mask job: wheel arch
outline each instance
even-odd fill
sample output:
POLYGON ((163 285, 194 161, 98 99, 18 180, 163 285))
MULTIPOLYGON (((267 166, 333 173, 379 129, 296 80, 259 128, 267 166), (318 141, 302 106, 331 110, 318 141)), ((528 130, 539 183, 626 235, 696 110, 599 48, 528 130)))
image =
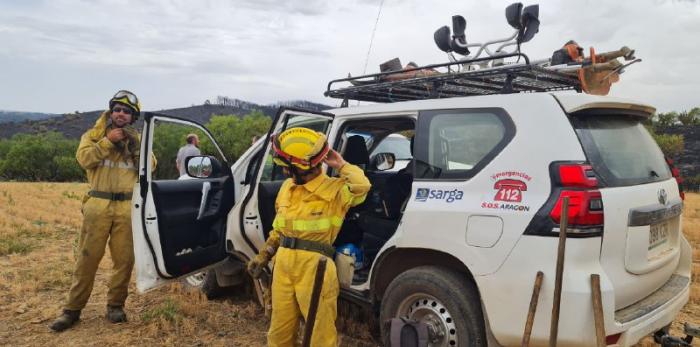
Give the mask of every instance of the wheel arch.
POLYGON ((460 273, 464 274, 468 280, 474 283, 481 301, 481 294, 473 275, 465 264, 455 257, 449 254, 435 249, 419 248, 399 248, 393 247, 385 251, 381 255, 372 271, 370 286, 371 290, 371 300, 377 303, 380 302, 388 286, 397 276, 406 271, 416 267, 428 265, 444 267, 460 273))

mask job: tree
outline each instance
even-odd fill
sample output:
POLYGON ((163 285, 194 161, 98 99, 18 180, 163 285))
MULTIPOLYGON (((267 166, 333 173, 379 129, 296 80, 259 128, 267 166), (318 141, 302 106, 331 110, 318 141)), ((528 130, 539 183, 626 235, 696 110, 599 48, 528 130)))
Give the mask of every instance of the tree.
POLYGON ((678 117, 678 113, 674 111, 671 112, 655 114, 653 117, 655 125, 661 127, 668 127, 674 125, 676 122, 678 117))
MULTIPOLYGON (((220 145, 230 164, 236 160, 250 147, 252 137, 263 135, 268 131, 271 124, 271 119, 259 111, 254 111, 242 118, 231 115, 213 116, 207 126, 219 145, 220 145)), ((207 149, 203 145, 201 149, 207 149)))
MULTIPOLYGON (((153 152, 157 160, 156 170, 153 175, 157 179, 174 179, 180 176, 176 166, 176 158, 179 148, 184 145, 187 134, 194 132, 195 128, 178 124, 166 122, 157 122, 154 129, 153 140, 153 152)), ((203 139, 203 133, 199 132, 198 136, 203 139)))
POLYGON ((683 153, 684 149, 684 139, 683 135, 658 134, 652 129, 648 129, 650 133, 659 146, 662 151, 666 157, 671 158, 676 158, 683 153))
POLYGON ((700 107, 696 107, 688 111, 684 111, 679 113, 677 117, 678 121, 684 126, 699 125, 700 123, 700 107))
POLYGON ((11 180, 30 181, 72 181, 83 180, 84 176, 75 158, 75 154, 79 141, 66 139, 62 134, 55 132, 49 132, 37 135, 19 134, 15 135, 9 140, 3 140, 0 146, 0 152, 3 152, 0 161, 0 177, 11 180))
MULTIPOLYGON (((224 154, 229 165, 236 161, 241 154, 250 147, 252 136, 267 133, 272 120, 259 111, 254 111, 242 118, 235 115, 221 115, 213 116, 205 126, 209 130, 224 154)), ((154 177, 158 179, 174 179, 179 177, 175 162, 178 150, 184 145, 187 134, 194 133, 198 135, 200 140, 200 148, 202 155, 210 155, 222 159, 208 135, 196 128, 190 126, 165 122, 156 124, 153 140, 153 151, 158 161, 154 177)))

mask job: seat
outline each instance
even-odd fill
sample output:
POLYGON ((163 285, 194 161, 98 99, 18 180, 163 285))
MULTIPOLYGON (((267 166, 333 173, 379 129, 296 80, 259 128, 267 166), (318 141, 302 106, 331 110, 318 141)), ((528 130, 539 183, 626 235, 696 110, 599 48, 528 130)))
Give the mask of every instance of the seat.
POLYGON ((355 135, 348 138, 343 156, 345 160, 349 163, 360 166, 364 170, 366 170, 369 163, 369 153, 365 141, 363 137, 359 135, 355 135))
MULTIPOLYGON (((362 231, 357 224, 357 220, 361 213, 366 207, 367 201, 371 199, 372 190, 369 191, 367 200, 360 205, 350 208, 345 217, 344 222, 338 235, 334 243, 336 247, 347 243, 360 244, 362 237, 362 231)), ((358 135, 348 137, 343 156, 346 161, 351 164, 356 165, 366 171, 369 164, 369 153, 364 138, 358 135)))

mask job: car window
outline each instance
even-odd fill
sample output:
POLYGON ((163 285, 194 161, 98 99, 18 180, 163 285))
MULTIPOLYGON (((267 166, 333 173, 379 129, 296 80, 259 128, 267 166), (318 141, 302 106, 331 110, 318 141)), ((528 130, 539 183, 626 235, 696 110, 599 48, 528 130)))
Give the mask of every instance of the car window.
POLYGON ((574 118, 573 123, 588 158, 596 173, 600 176, 607 186, 624 186, 648 183, 666 180, 671 177, 671 173, 665 161, 663 154, 654 140, 642 124, 639 118, 611 114, 609 115, 583 116, 574 118))
MULTIPOLYGON (((331 120, 327 118, 318 116, 310 116, 292 113, 288 115, 286 120, 282 122, 279 122, 275 129, 274 133, 278 134, 287 129, 298 127, 305 127, 323 133, 327 133, 331 120)), ((273 151, 270 145, 264 157, 264 161, 262 163, 260 181, 277 181, 285 179, 286 176, 283 172, 282 168, 273 162, 272 157, 273 151)))
POLYGON ((429 179, 463 179, 470 178, 491 160, 496 154, 501 151, 514 135, 515 130, 511 120, 502 109, 476 109, 474 110, 457 110, 429 111, 421 113, 416 141, 415 156, 416 162, 415 177, 429 179))
POLYGON ((382 140, 372 152, 369 157, 374 157, 378 153, 394 153, 396 160, 407 160, 412 158, 410 147, 410 139, 400 134, 391 134, 382 140))
POLYGON ((153 131, 153 153, 157 160, 156 170, 153 173, 153 180, 168 180, 181 178, 188 178, 188 176, 181 174, 177 167, 178 154, 187 144, 186 139, 189 134, 196 134, 200 141, 195 148, 188 148, 187 155, 208 155, 213 156, 221 163, 225 163, 224 159, 218 152, 209 136, 196 126, 192 125, 169 121, 166 119, 160 119, 155 121, 155 125, 153 131))

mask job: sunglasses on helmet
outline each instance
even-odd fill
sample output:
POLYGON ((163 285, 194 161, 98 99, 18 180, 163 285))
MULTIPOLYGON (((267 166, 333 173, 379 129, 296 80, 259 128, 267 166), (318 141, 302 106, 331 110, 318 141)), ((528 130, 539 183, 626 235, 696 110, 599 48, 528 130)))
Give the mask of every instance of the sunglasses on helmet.
POLYGON ((116 93, 112 99, 121 99, 125 97, 126 97, 129 102, 130 103, 134 105, 138 104, 138 98, 132 93, 128 91, 124 90, 121 90, 116 93))

